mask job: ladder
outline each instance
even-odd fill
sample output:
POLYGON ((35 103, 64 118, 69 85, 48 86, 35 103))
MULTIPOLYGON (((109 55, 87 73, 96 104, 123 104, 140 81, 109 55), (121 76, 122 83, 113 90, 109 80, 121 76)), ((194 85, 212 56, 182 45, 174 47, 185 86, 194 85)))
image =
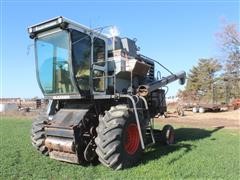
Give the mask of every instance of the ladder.
MULTIPOLYGON (((147 144, 146 143, 146 147, 148 147, 154 145, 156 143, 153 130, 154 126, 154 119, 152 118, 150 118, 150 122, 149 120, 147 127, 146 125, 146 130, 149 130, 150 132, 152 142, 151 142, 147 144)), ((145 108, 148 113, 148 117, 150 116, 149 114, 147 101, 146 100, 144 97, 139 96, 140 99, 142 99, 145 105, 145 108)))
MULTIPOLYGON (((133 109, 135 116, 138 129, 138 131, 140 139, 142 149, 145 149, 145 146, 148 147, 154 145, 156 141, 155 140, 154 134, 153 131, 153 119, 150 119, 149 123, 146 128, 150 131, 152 142, 145 145, 142 134, 141 126, 140 123, 136 105, 139 101, 138 100, 136 104, 136 102, 134 98, 132 97, 136 97, 138 99, 142 99, 145 105, 145 110, 149 111, 148 110, 148 107, 146 99, 143 97, 135 95, 134 96, 128 95, 121 95, 121 97, 129 98, 131 100, 133 107, 133 109)), ((142 107, 141 109, 143 109, 142 107)))
MULTIPOLYGON (((151 140, 152 140, 150 143, 146 144, 144 144, 144 147, 148 147, 154 145, 156 143, 153 131, 154 125, 153 121, 154 122, 153 118, 150 118, 150 122, 149 120, 147 127, 146 125, 146 130, 149 130, 151 136, 151 140)), ((150 117, 148 109, 148 105, 146 100, 145 98, 141 96, 136 96, 139 98, 143 100, 145 107, 146 110, 148 114, 148 117, 150 117)), ((134 100, 135 106, 136 108, 136 103, 134 100)), ((137 115, 138 117, 138 114, 135 114, 135 116, 137 115)))

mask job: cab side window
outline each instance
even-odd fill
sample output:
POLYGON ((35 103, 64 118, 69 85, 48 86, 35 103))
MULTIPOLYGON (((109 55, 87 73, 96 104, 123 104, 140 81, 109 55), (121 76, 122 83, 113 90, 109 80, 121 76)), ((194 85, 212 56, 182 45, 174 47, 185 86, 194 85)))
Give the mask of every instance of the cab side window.
MULTIPOLYGON (((94 36, 93 43, 93 64, 98 67, 105 66, 105 41, 99 38, 95 37, 94 36)), ((96 92, 104 92, 105 90, 105 73, 102 69, 101 71, 102 68, 97 68, 93 70, 93 90, 96 92)))
POLYGON ((93 47, 93 61, 95 65, 104 66, 105 63, 103 63, 105 60, 105 41, 99 38, 94 37, 96 38, 94 38, 93 47))
POLYGON ((89 89, 90 68, 91 50, 91 40, 90 36, 84 33, 74 30, 73 29, 71 34, 72 40, 72 52, 73 60, 74 74, 78 84, 78 86, 81 91, 86 93, 89 89))

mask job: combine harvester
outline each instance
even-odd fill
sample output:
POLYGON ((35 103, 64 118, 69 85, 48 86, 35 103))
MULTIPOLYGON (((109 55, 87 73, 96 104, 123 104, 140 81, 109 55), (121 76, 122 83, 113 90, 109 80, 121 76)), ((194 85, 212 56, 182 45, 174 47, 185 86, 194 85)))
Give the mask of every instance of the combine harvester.
POLYGON ((184 85, 186 73, 182 72, 175 74, 171 73, 168 77, 158 79, 154 77, 155 65, 156 61, 149 58, 138 53, 138 49, 134 41, 128 38, 121 38, 117 36, 110 38, 96 30, 93 30, 62 17, 58 17, 30 27, 29 26, 28 31, 35 44, 37 80, 44 96, 50 101, 47 110, 39 114, 32 124, 32 143, 42 154, 51 156, 50 158, 77 164, 82 164, 94 162, 98 159, 103 165, 117 170, 130 167, 140 159, 142 151, 147 147, 161 141, 168 145, 174 143, 174 131, 172 126, 168 125, 164 126, 162 131, 153 128, 153 117, 157 114, 162 114, 166 111, 165 92, 162 87, 178 79, 184 85))

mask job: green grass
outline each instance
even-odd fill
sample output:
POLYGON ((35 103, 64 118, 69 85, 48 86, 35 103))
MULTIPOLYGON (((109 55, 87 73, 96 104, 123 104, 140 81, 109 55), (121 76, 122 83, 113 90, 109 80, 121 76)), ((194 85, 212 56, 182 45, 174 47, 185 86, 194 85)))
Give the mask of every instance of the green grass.
POLYGON ((101 165, 84 167, 52 160, 39 154, 31 145, 29 134, 32 121, 24 119, 3 118, 0 121, 0 135, 1 139, 0 146, 0 178, 3 179, 183 179, 187 178, 234 179, 239 179, 240 175, 240 133, 236 131, 224 130, 220 128, 212 129, 207 129, 181 128, 176 129, 176 133, 178 142, 174 145, 169 147, 161 146, 152 148, 145 152, 139 165, 129 169, 121 171, 114 171, 101 165))

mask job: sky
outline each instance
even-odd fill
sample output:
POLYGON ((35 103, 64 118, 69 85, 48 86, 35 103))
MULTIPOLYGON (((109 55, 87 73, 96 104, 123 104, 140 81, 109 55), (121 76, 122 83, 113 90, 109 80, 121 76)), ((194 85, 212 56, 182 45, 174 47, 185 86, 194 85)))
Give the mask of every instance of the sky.
MULTIPOLYGON (((186 0, 184 1, 162 0, 123 1, 112 1, 108 0, 102 1, 78 1, 74 0, 64 1, 47 0, 38 1, 20 0, 16 1, 10 0, 0 0, 1 28, 0 26, 1 54, 1 65, 0 70, 1 90, 1 97, 12 97, 31 98, 36 96, 43 97, 36 79, 33 40, 29 38, 27 31, 27 27, 57 16, 62 16, 92 28, 111 25, 115 25, 119 30, 122 37, 137 38, 137 45, 141 48, 140 53, 157 60, 172 71, 177 72, 183 70, 187 72, 195 65, 200 58, 217 58, 219 54, 219 48, 216 39, 216 33, 221 31, 223 18, 226 22, 237 23, 239 28, 239 12, 240 14, 239 0, 224 0, 220 1, 210 0, 198 0, 194 1, 186 0)), ((167 96, 175 96, 181 86, 177 82, 173 82, 169 87, 169 91, 167 96)), ((167 75, 166 71, 162 71, 163 76, 167 75)))

